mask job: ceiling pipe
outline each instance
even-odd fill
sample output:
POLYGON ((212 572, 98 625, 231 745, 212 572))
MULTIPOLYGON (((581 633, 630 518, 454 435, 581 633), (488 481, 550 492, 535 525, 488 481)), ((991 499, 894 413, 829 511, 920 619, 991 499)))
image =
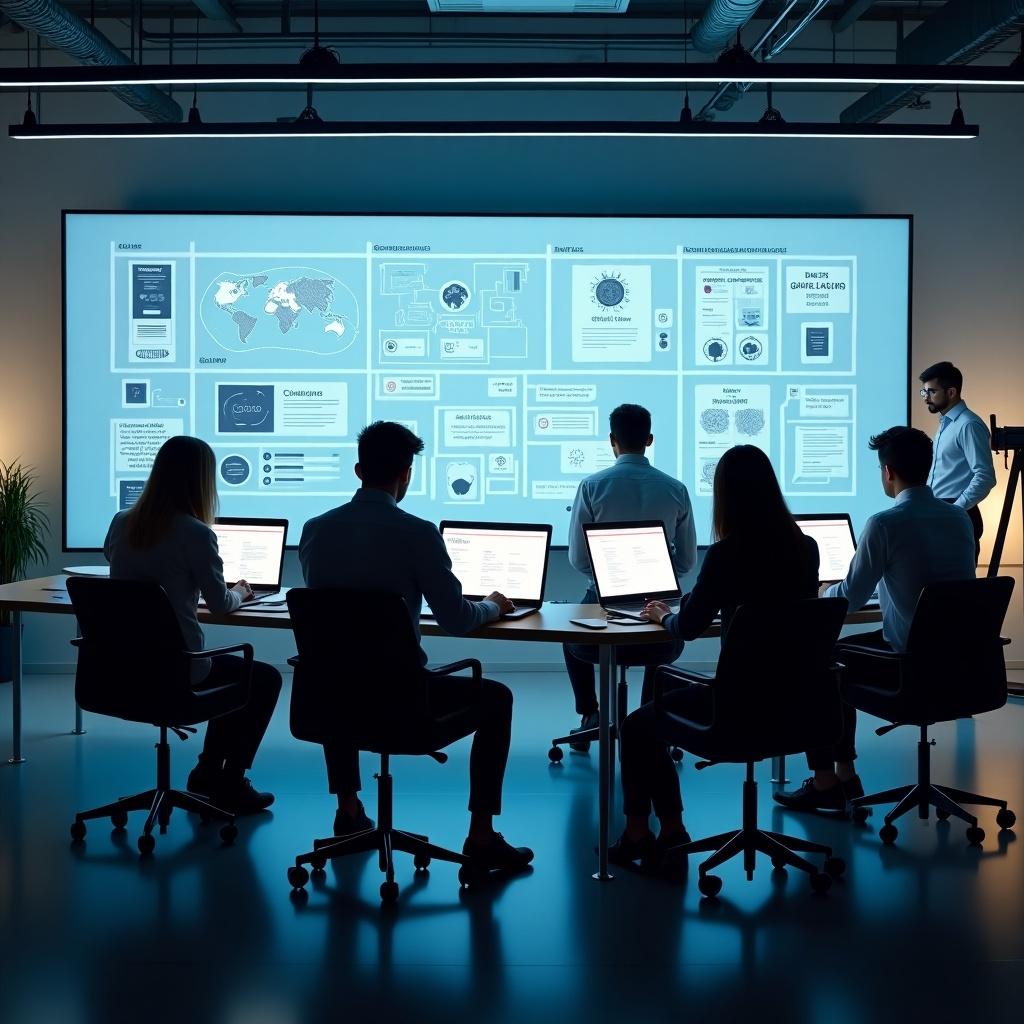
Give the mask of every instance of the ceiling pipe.
POLYGON ((850 27, 873 6, 874 0, 851 0, 844 9, 832 23, 832 30, 834 34, 840 34, 850 27))
POLYGON ((236 34, 243 31, 241 24, 237 20, 233 9, 227 0, 192 0, 194 5, 208 20, 221 22, 227 25, 229 31, 236 34))
MULTIPOLYGON (((0 0, 0 11, 25 29, 33 31, 52 45, 82 63, 91 66, 132 66, 132 61, 105 36, 80 17, 52 0, 0 0)), ((139 85, 111 86, 110 91, 124 102, 153 122, 168 123, 181 122, 183 115, 182 109, 176 102, 154 86, 139 85)))
POLYGON ((716 53, 731 42, 735 36, 752 18, 761 4, 762 0, 711 0, 698 22, 694 25, 691 35, 692 44, 697 51, 708 53, 716 53))

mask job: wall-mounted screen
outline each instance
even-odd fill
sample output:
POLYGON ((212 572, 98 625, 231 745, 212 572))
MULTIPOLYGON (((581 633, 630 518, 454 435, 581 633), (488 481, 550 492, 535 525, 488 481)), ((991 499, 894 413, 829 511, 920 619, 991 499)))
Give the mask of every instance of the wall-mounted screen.
POLYGON ((769 453, 794 511, 850 511, 857 527, 883 503, 868 435, 907 419, 911 224, 908 217, 778 217, 326 215, 66 212, 64 221, 65 379, 65 549, 101 546, 111 516, 137 500, 157 448, 171 434, 190 433, 208 440, 216 454, 222 514, 288 518, 293 545, 305 520, 352 496, 357 432, 376 418, 401 421, 426 441, 404 507, 428 519, 551 522, 554 544, 565 544, 570 505, 581 478, 611 464, 607 415, 618 403, 639 402, 653 413, 653 464, 685 481, 695 504, 699 540, 709 537, 712 479, 720 453, 736 443, 751 443, 769 453))

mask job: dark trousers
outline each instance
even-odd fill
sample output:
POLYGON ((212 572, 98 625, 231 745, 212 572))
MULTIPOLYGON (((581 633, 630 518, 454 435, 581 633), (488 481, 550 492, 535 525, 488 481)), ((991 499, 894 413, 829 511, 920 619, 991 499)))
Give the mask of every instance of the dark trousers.
MULTIPOLYGON (((971 522, 974 534, 975 550, 975 559, 976 567, 980 559, 980 540, 983 533, 984 526, 978 505, 966 510, 971 522)), ((949 503, 954 504, 956 499, 942 499, 949 503)))
MULTIPOLYGON (((855 707, 842 702, 842 734, 835 744, 807 752, 808 767, 813 771, 822 770, 831 770, 836 762, 851 762, 857 759, 855 743, 857 715, 855 707)), ((847 638, 850 642, 862 646, 891 651, 890 645, 885 641, 881 630, 852 635, 847 638)), ((858 671, 856 657, 843 658, 843 644, 841 639, 836 648, 836 658, 847 665, 847 678, 855 677, 858 671)))
MULTIPOLYGON (((653 702, 648 702, 627 716, 621 726, 620 739, 620 768, 624 802, 624 813, 628 816, 648 817, 653 804, 654 813, 661 819, 682 812, 682 802, 678 776, 665 739, 660 735, 653 702)), ((698 683, 687 683, 663 695, 664 708, 696 721, 710 721, 712 710, 711 686, 698 683)))
MULTIPOLYGON (((475 687, 472 680, 451 676, 433 676, 428 673, 428 697, 431 714, 440 717, 475 703, 478 710, 474 724, 475 728, 470 757, 470 789, 469 808, 470 812, 495 815, 500 813, 503 781, 509 751, 513 700, 511 691, 503 684, 487 679, 482 679, 479 703, 475 697, 475 687)), ((340 739, 323 743, 330 793, 345 794, 357 792, 361 789, 358 748, 340 739)))
MULTIPOLYGON (((563 645, 563 654, 567 671, 574 694, 577 714, 584 715, 596 713, 598 709, 595 666, 599 661, 599 648, 595 645, 563 645)), ((635 648, 616 647, 617 664, 645 667, 641 700, 644 704, 653 700, 653 682, 658 666, 672 663, 680 656, 684 648, 684 641, 671 641, 664 644, 639 646, 635 648)), ((584 594, 581 604, 597 603, 597 594, 591 589, 584 594)))
MULTIPOLYGON (((214 761, 223 761, 229 769, 245 771, 251 767, 276 705, 282 685, 282 676, 273 666, 254 660, 252 667, 252 681, 250 698, 246 705, 237 710, 213 719, 207 725, 203 754, 214 761)), ((212 670, 197 688, 205 689, 237 682, 242 678, 244 659, 231 655, 222 655, 212 659, 212 670)))

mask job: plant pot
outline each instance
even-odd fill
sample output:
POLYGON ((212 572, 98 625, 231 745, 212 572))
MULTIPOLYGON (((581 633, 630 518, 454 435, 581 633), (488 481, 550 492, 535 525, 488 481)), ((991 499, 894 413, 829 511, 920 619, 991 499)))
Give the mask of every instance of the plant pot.
MULTIPOLYGON (((14 625, 0 625, 0 684, 6 683, 13 680, 14 638, 14 625)), ((24 637, 24 625, 22 625, 22 640, 24 637)))

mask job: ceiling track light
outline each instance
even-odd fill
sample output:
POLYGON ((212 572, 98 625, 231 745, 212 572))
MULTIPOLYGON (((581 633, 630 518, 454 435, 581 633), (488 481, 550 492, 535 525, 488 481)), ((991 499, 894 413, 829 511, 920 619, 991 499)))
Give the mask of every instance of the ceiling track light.
POLYGON ((978 125, 926 125, 805 123, 784 121, 754 122, 463 122, 329 122, 321 120, 313 109, 311 116, 285 122, 257 123, 162 123, 146 122, 127 124, 22 124, 9 126, 10 139, 24 140, 132 139, 137 140, 217 138, 440 138, 543 137, 716 139, 720 138, 809 139, 964 140, 978 137, 978 125))

